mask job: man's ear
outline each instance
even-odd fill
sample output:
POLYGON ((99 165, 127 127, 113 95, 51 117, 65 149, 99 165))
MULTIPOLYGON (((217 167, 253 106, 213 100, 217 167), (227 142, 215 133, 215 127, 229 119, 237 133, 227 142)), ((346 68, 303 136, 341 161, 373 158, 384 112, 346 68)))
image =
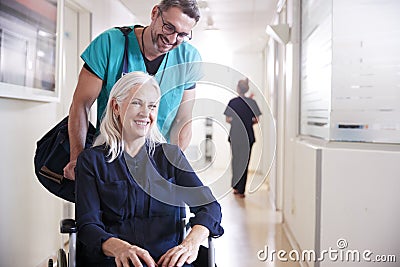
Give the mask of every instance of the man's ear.
POLYGON ((155 21, 158 15, 159 9, 158 5, 155 5, 152 10, 151 13, 151 20, 154 21, 155 21))

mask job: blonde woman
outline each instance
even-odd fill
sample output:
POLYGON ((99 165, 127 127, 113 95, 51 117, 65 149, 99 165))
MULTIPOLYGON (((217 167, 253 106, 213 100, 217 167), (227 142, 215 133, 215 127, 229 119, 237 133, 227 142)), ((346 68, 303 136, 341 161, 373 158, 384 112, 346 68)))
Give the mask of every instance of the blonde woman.
POLYGON ((208 188, 203 185, 191 168, 182 152, 177 146, 164 143, 162 136, 157 129, 157 114, 160 89, 154 78, 142 72, 132 72, 122 77, 112 88, 104 116, 100 128, 100 133, 93 147, 82 152, 78 158, 76 170, 76 216, 78 228, 78 264, 89 267, 116 266, 149 266, 193 266, 201 243, 210 235, 216 237, 223 234, 223 229, 220 224, 221 220, 221 208, 208 188), (195 215, 189 220, 193 230, 181 242, 180 223, 183 212, 182 203, 188 204, 195 215))

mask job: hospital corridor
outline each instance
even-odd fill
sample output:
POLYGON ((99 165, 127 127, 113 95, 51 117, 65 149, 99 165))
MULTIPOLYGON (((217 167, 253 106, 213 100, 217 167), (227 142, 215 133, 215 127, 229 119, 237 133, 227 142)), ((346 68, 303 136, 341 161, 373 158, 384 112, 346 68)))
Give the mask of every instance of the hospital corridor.
MULTIPOLYGON (((0 0, 0 120, 2 124, 0 138, 0 267, 66 267, 117 266, 114 262, 126 256, 139 257, 141 262, 169 259, 170 254, 194 258, 192 248, 201 244, 208 247, 207 236, 212 240, 210 248, 202 248, 196 263, 183 266, 209 267, 213 261, 221 267, 400 267, 400 52, 400 0, 0 0), (78 241, 71 235, 59 233, 62 219, 76 219, 78 241), (70 259, 66 265, 60 262, 61 250, 78 253, 78 261, 70 259), (192 223, 186 239, 181 222, 183 217, 192 223), (48 131, 68 116, 56 133, 48 131), (90 123, 95 126, 86 135, 86 126, 90 123), (132 84, 121 82, 130 79, 132 84)), ((126 266, 134 264, 131 257, 126 266)))

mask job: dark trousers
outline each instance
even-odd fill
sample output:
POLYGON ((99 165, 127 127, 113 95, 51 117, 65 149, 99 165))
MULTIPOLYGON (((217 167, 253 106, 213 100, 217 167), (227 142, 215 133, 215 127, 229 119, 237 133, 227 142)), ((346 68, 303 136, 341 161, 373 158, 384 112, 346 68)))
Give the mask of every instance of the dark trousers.
POLYGON ((253 143, 248 143, 247 139, 240 142, 231 142, 232 160, 231 159, 232 171, 232 182, 231 184, 234 189, 238 190, 238 193, 244 194, 247 180, 248 171, 248 167, 252 149, 253 143))

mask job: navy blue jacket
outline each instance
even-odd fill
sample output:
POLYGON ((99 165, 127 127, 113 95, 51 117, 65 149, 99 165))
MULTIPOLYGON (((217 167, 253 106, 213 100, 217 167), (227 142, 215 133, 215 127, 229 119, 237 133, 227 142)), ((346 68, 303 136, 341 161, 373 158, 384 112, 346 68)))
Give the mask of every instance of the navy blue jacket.
POLYGON ((261 115, 261 112, 255 100, 251 98, 245 97, 237 97, 230 100, 224 112, 225 116, 232 117, 230 132, 229 137, 229 141, 236 144, 245 142, 244 140, 248 139, 250 145, 255 142, 255 138, 253 126, 253 119, 261 115))
POLYGON ((209 188, 203 185, 178 147, 170 144, 157 145, 153 156, 149 157, 147 146, 144 146, 134 158, 124 153, 109 164, 107 150, 102 146, 91 148, 83 151, 78 158, 76 169, 76 218, 78 227, 79 257, 84 260, 86 266, 114 266, 114 259, 103 254, 101 247, 103 242, 112 237, 117 237, 147 250, 156 261, 169 249, 179 244, 181 237, 181 218, 185 216, 184 211, 184 203, 189 205, 191 211, 195 216, 189 219, 191 225, 203 225, 209 229, 211 236, 217 237, 223 234, 223 229, 220 224, 222 215, 220 206, 213 196, 209 188))

